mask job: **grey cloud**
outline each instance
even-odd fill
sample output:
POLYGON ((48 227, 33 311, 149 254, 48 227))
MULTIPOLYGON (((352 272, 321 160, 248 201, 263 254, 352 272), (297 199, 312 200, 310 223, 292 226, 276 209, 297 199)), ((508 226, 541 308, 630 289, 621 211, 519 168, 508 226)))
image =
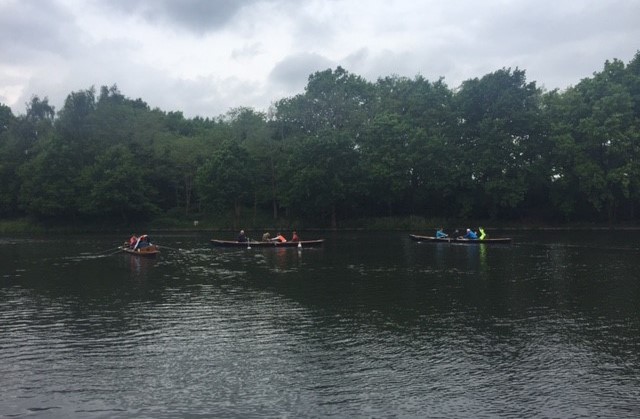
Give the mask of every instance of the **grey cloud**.
POLYGON ((269 82, 275 83, 289 90, 296 90, 301 89, 305 86, 309 76, 315 72, 324 70, 333 67, 334 63, 330 60, 317 54, 300 53, 291 55, 282 60, 274 66, 268 78, 269 82))
POLYGON ((72 16, 65 8, 53 2, 43 2, 29 0, 17 2, 0 2, 0 56, 4 60, 9 61, 14 64, 25 62, 33 63, 39 60, 38 54, 43 52, 62 56, 69 55, 75 42, 75 33, 77 29, 72 16))
POLYGON ((594 37, 601 39, 605 36, 611 36, 618 32, 624 32, 628 37, 629 29, 637 27, 637 21, 640 16, 640 2, 619 1, 595 2, 570 2, 557 2, 551 14, 549 7, 533 7, 529 4, 518 2, 510 3, 482 19, 483 24, 477 27, 477 36, 485 41, 484 47, 489 47, 506 54, 516 54, 522 51, 533 52, 540 51, 554 45, 563 44, 576 44, 592 42, 594 37))
POLYGON ((144 19, 153 24, 167 24, 199 34, 217 30, 226 26, 243 8, 255 3, 260 0, 185 0, 180 1, 170 0, 116 0, 105 3, 104 7, 114 9, 122 13, 139 15, 144 19))

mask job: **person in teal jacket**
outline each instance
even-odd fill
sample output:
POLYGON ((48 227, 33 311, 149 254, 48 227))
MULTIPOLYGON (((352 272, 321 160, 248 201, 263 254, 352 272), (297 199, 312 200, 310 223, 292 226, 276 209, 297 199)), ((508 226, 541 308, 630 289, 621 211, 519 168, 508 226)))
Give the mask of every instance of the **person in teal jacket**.
POLYGON ((436 234, 436 238, 446 238, 449 236, 444 232, 442 227, 441 227, 437 229, 436 234))
POLYGON ((477 234, 473 231, 467 228, 466 233, 463 237, 464 238, 472 240, 477 240, 478 238, 477 234))

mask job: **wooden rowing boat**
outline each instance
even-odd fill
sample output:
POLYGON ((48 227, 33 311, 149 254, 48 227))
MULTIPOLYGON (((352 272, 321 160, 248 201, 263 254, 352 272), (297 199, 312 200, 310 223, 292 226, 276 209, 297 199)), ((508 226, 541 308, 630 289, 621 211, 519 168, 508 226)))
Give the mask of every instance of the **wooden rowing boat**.
POLYGON ((160 251, 157 245, 151 245, 145 247, 136 249, 132 249, 127 245, 123 246, 122 249, 125 253, 128 253, 137 256, 144 256, 149 257, 156 256, 160 251))
POLYGON ((478 239, 452 238, 439 238, 431 236, 420 236, 422 235, 409 234, 410 238, 415 241, 424 242, 447 243, 479 244, 508 244, 512 242, 512 238, 486 238, 482 240, 478 239))
POLYGON ((245 242, 211 239, 210 241, 212 245, 219 247, 269 247, 273 248, 288 247, 321 247, 325 239, 296 241, 297 242, 289 241, 285 242, 271 241, 253 241, 245 242))

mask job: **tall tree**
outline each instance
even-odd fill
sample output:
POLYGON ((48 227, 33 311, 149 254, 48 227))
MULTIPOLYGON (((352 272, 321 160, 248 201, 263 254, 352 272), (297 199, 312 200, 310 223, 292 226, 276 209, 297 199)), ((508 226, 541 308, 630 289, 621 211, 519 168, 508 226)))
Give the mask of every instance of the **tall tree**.
POLYGON ((358 155, 353 145, 353 141, 348 135, 333 131, 323 131, 314 136, 308 137, 292 146, 289 150, 289 158, 284 172, 288 180, 285 187, 284 196, 285 203, 301 214, 311 218, 330 219, 331 227, 337 229, 339 212, 348 211, 355 195, 359 193, 358 188, 362 178, 358 164, 358 155))
POLYGON ((338 66, 335 71, 330 69, 310 75, 304 94, 280 101, 276 104, 275 123, 278 128, 283 150, 292 149, 292 157, 279 173, 287 175, 281 176, 282 190, 289 190, 288 195, 284 200, 292 204, 297 202, 296 194, 300 192, 301 178, 312 179, 309 175, 314 170, 329 176, 325 180, 336 188, 330 194, 332 227, 337 225, 338 207, 344 208, 353 202, 353 196, 348 192, 355 192, 344 181, 342 174, 350 173, 357 164, 357 138, 362 135, 371 117, 373 103, 372 88, 370 84, 360 77, 351 74, 338 66), (331 159, 327 162, 312 161, 310 166, 305 164, 310 157, 299 154, 303 144, 320 153, 318 158, 331 159), (304 175, 299 174, 289 175, 292 167, 302 170, 304 175), (327 150, 333 149, 339 154, 333 160, 327 150), (337 171, 329 174, 325 168, 331 167, 337 171), (337 167, 338 162, 349 166, 337 167))
MULTIPOLYGON (((593 78, 583 80, 577 85, 566 92, 558 103, 558 109, 554 135, 555 141, 554 158, 561 163, 556 167, 563 167, 563 171, 557 174, 556 184, 563 187, 560 191, 576 197, 573 202, 584 201, 590 205, 592 210, 612 222, 616 219, 618 209, 623 203, 635 200, 640 196, 638 177, 640 173, 640 152, 638 128, 637 106, 627 84, 635 78, 629 75, 621 61, 606 62, 602 72, 594 74, 593 78)), ((578 208, 565 207, 565 211, 576 212, 578 208)))
POLYGON ((18 209, 17 203, 17 199, 19 188, 19 180, 16 173, 22 158, 15 131, 15 127, 17 122, 16 118, 9 107, 0 103, 0 216, 16 214, 18 209))
POLYGON ((541 92, 534 82, 527 83, 524 70, 502 69, 478 79, 465 80, 456 96, 456 102, 459 113, 460 145, 464 151, 464 166, 461 174, 465 180, 466 187, 465 194, 470 194, 478 207, 476 211, 480 215, 482 210, 495 219, 504 210, 506 215, 524 200, 527 189, 527 178, 525 158, 531 143, 538 141, 540 135, 537 131, 541 92))
POLYGON ((81 189, 80 174, 81 168, 73 159, 66 142, 56 137, 43 144, 35 157, 21 166, 19 173, 21 179, 20 204, 28 214, 43 219, 61 221, 75 220, 79 213, 79 203, 78 198, 84 194, 81 189))
POLYGON ((242 205, 248 203, 253 195, 254 179, 253 169, 254 165, 247 152, 234 142, 226 141, 200 169, 197 175, 196 181, 199 193, 205 206, 217 210, 222 211, 229 208, 233 208, 234 220, 234 228, 236 228, 240 219, 242 205))
POLYGON ((96 157, 95 163, 83 170, 82 178, 88 193, 78 198, 78 203, 83 213, 96 217, 119 218, 126 223, 133 220, 144 220, 152 218, 158 209, 154 203, 156 192, 155 187, 148 181, 150 169, 143 165, 137 164, 131 152, 122 144, 108 149, 96 157))

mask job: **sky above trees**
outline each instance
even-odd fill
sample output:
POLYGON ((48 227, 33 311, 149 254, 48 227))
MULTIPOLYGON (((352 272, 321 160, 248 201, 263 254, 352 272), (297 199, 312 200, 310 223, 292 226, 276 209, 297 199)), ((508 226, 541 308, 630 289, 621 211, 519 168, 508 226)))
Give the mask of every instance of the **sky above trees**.
POLYGON ((180 110, 187 116, 215 117, 235 107, 248 106, 265 112, 273 102, 302 92, 311 73, 340 66, 371 81, 390 75, 413 77, 419 74, 429 80, 443 79, 451 87, 501 68, 525 69, 527 79, 548 90, 566 88, 602 69, 603 62, 616 58, 628 63, 640 47, 639 2, 635 0, 560 0, 415 1, 409 0, 338 1, 250 0, 155 0, 0 0, 0 103, 10 106, 15 114, 25 113, 25 104, 34 95, 47 98, 59 110, 70 91, 115 84, 130 97, 141 97, 150 105, 167 111, 180 110))

